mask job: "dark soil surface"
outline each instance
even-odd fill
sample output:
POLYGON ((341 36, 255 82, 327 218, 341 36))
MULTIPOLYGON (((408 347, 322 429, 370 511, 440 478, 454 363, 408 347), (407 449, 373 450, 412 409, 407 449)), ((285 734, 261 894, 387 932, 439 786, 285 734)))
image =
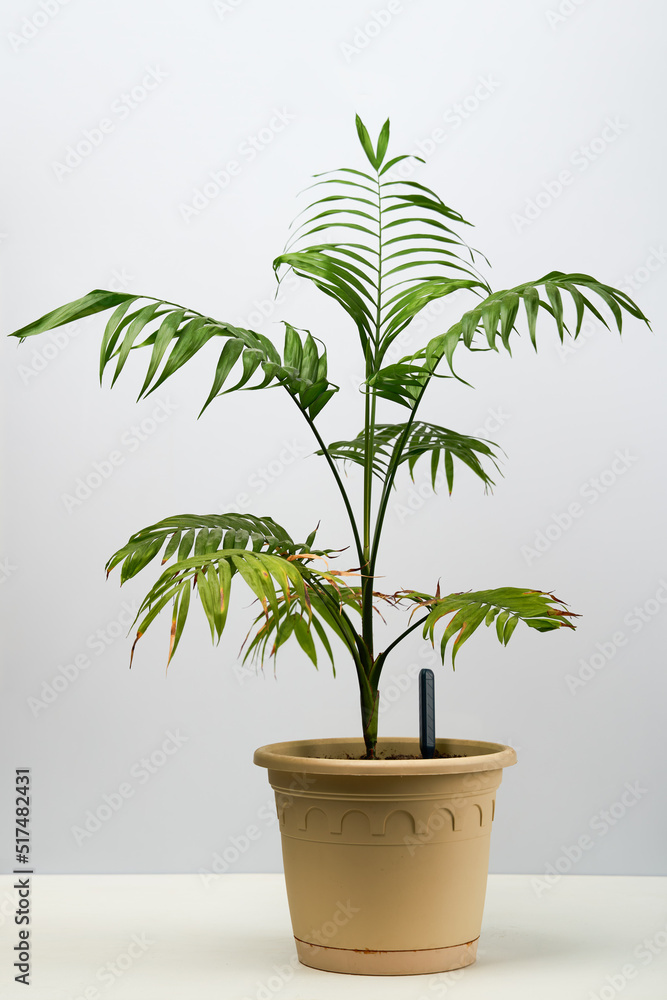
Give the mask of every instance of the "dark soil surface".
MULTIPOLYGON (((420 755, 402 754, 382 756, 378 759, 385 760, 413 760, 430 759, 428 758, 424 758, 420 755)), ((435 749, 432 759, 439 759, 460 758, 466 756, 462 754, 453 754, 443 753, 435 749)))
MULTIPOLYGON (((432 758, 424 758, 419 754, 385 754, 381 750, 376 760, 381 761, 389 760, 393 761, 398 760, 446 759, 457 758, 466 756, 462 754, 450 754, 441 752, 436 749, 432 758)), ((355 760, 369 760, 374 759, 363 755, 353 755, 346 753, 345 754, 329 755, 324 755, 324 759, 355 760)))

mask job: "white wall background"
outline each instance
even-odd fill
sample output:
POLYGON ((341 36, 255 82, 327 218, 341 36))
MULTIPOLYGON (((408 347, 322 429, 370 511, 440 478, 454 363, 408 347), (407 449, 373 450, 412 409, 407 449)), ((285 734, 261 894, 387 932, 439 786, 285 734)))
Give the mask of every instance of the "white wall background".
MULTIPOLYGON (((383 29, 365 28, 387 4, 258 0, 13 2, 3 6, 0 34, 6 106, 2 236, 6 333, 95 287, 119 287, 164 297, 280 337, 283 317, 328 339, 332 376, 344 388, 320 419, 327 438, 356 434, 362 401, 351 385, 359 366, 354 330, 343 314, 301 282, 276 307, 271 262, 282 246, 297 194, 314 171, 361 162, 352 117, 358 110, 374 134, 390 113, 394 152, 423 149, 427 162, 413 174, 478 225, 472 241, 492 259, 494 287, 503 288, 554 269, 581 270, 630 290, 653 322, 654 333, 630 320, 622 339, 593 325, 567 354, 544 327, 537 358, 523 337, 514 356, 469 355, 460 368, 477 390, 445 381, 431 391, 423 416, 467 433, 483 429, 507 451, 506 475, 491 498, 462 471, 452 498, 428 496, 426 468, 416 472, 422 498, 403 477, 387 525, 383 570, 387 587, 467 589, 511 585, 551 589, 583 614, 577 633, 540 635, 520 627, 506 652, 486 629, 463 649, 457 671, 437 667, 439 732, 514 743, 521 763, 505 774, 494 836, 494 872, 665 873, 664 731, 667 558, 665 539, 665 266, 664 5, 593 0, 483 2, 400 0, 383 29), (239 174, 187 223, 181 207, 232 159, 241 165, 239 174), (79 164, 67 153, 104 119, 113 126, 79 164), (244 142, 269 126, 277 111, 287 121, 251 160, 244 142), (574 502, 582 514, 559 532, 557 522, 574 502), (124 98, 152 72, 144 100, 124 98), (573 863, 566 852, 586 834, 588 847, 573 863), (572 181, 559 191, 557 178, 566 169, 572 181), (551 539, 531 555, 540 531, 551 539)), ((104 578, 104 560, 135 530, 172 513, 220 511, 245 492, 252 512, 271 515, 302 536, 321 519, 321 544, 348 543, 344 516, 319 458, 279 465, 286 443, 306 457, 314 449, 306 428, 277 394, 240 394, 219 402, 196 423, 217 353, 211 346, 156 398, 133 404, 144 374, 141 360, 111 392, 97 386, 97 355, 103 321, 92 319, 60 335, 2 344, 5 411, 3 584, 4 644, 0 861, 12 867, 12 769, 33 767, 35 864, 43 872, 210 871, 217 854, 235 871, 276 871, 281 864, 265 773, 251 765, 255 746, 283 739, 359 732, 355 678, 344 660, 335 681, 324 662, 318 675, 298 649, 286 650, 275 677, 242 673, 236 655, 250 618, 244 594, 220 648, 210 648, 203 618, 193 623, 165 680, 168 621, 143 640, 130 673, 122 610, 143 596, 148 577, 125 586, 104 578), (115 450, 123 458, 111 476, 75 506, 66 497, 115 450), (87 821, 124 782, 132 793, 98 830, 82 837, 87 821), (171 731, 185 738, 180 747, 149 775, 141 761, 158 751, 171 731), (271 464, 274 481, 261 487, 261 471, 271 464), (249 847, 243 837, 249 824, 260 831, 249 847)), ((415 734, 418 690, 404 681, 409 665, 428 663, 428 648, 415 636, 386 669, 384 734, 415 734)), ((451 314, 432 311, 414 327, 414 349, 443 328, 451 314)))

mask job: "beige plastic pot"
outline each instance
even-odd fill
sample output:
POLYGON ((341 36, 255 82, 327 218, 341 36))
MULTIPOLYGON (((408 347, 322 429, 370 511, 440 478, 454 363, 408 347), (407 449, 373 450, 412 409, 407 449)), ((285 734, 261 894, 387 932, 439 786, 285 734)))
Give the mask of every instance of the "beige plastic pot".
POLYGON ((513 748, 497 743, 449 739, 437 741, 437 750, 460 757, 406 760, 381 759, 394 754, 419 754, 418 741, 409 737, 379 740, 377 762, 357 759, 365 751, 362 739, 307 740, 267 745, 256 750, 253 762, 268 769, 269 782, 275 791, 281 835, 288 898, 298 957, 304 965, 332 972, 377 975, 425 974, 453 970, 475 962, 487 881, 490 832, 503 768, 517 762, 513 748))

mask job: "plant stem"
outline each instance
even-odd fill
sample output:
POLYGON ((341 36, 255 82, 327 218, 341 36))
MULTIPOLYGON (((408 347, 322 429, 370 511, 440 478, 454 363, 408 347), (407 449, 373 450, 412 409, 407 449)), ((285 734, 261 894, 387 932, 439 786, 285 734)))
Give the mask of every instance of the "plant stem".
POLYGON ((336 600, 327 592, 325 587, 314 576, 309 579, 310 586, 318 593, 320 598, 328 607, 334 620, 339 619, 340 636, 347 646, 354 661, 357 673, 362 698, 370 699, 372 694, 368 678, 371 666, 365 662, 365 648, 351 622, 336 600))
MULTIPOLYGON (((373 627, 373 595, 374 583, 371 556, 372 489, 373 485, 373 453, 376 415, 376 391, 372 387, 366 392, 365 411, 365 452, 364 475, 364 558, 362 566, 362 629, 364 641, 372 661, 374 644, 373 627)), ((370 345, 366 353, 366 379, 370 379, 375 370, 379 347, 382 319, 382 268, 383 264, 382 249, 382 192, 379 171, 376 172, 378 207, 378 245, 376 313, 374 342, 372 351, 370 345)), ((374 739, 377 740, 377 705, 373 709, 375 721, 368 730, 365 714, 364 717, 364 734, 374 732, 374 739)))
POLYGON ((381 534, 389 499, 399 462, 398 461, 404 448, 417 411, 430 380, 430 377, 424 385, 417 399, 401 436, 395 446, 385 480, 375 525, 373 544, 370 562, 370 573, 374 575, 381 534))
POLYGON ((373 582, 370 563, 371 545, 373 450, 372 452, 375 408, 375 400, 370 392, 366 394, 365 411, 365 452, 364 475, 364 507, 363 514, 364 532, 361 589, 362 587, 362 632, 365 643, 371 657, 373 652, 373 641, 372 602, 373 582))
POLYGON ((376 759, 376 747, 378 735, 379 700, 379 691, 375 688, 371 687, 370 696, 363 687, 361 690, 361 707, 362 713, 363 733, 366 750, 366 757, 369 759, 376 759))
POLYGON ((428 614, 411 625, 394 640, 383 652, 379 654, 375 661, 369 678, 372 686, 378 687, 380 675, 390 651, 396 646, 409 634, 420 626, 424 624, 428 617, 428 614))
POLYGON ((350 501, 337 468, 318 430, 306 410, 302 407, 294 394, 288 390, 289 394, 308 423, 317 441, 328 464, 336 482, 345 506, 353 533, 356 549, 360 564, 364 564, 365 556, 365 550, 361 542, 357 525, 350 501))

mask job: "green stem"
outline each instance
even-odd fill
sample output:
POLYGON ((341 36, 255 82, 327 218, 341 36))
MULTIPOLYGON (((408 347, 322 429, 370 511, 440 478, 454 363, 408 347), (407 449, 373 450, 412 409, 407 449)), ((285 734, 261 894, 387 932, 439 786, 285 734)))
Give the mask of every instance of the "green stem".
POLYGON ((370 563, 371 546, 372 496, 373 455, 372 448, 375 418, 375 400, 369 392, 366 397, 365 428, 364 500, 364 531, 363 558, 361 566, 362 578, 361 584, 362 592, 362 634, 370 656, 372 657, 373 645, 373 627, 372 616, 373 582, 370 563))
MULTIPOLYGON (((373 387, 366 393, 365 412, 364 511, 364 557, 362 565, 362 629, 364 641, 372 661, 373 651, 373 567, 371 559, 372 504, 373 470, 373 452, 376 412, 376 393, 373 387)), ((373 350, 369 347, 366 353, 366 379, 370 379, 375 369, 379 346, 382 321, 382 270, 383 262, 382 249, 382 191, 379 173, 377 171, 378 228, 377 290, 375 332, 373 350)), ((375 720, 369 732, 373 730, 377 740, 377 707, 367 706, 375 720)))
POLYGON ((302 407, 294 394, 288 389, 289 394, 308 423, 317 441, 328 464, 336 482, 345 506, 353 533, 355 545, 360 564, 365 561, 365 550, 361 542, 358 529, 350 501, 337 468, 318 430, 306 410, 302 407))
POLYGON ((371 696, 366 698, 363 688, 361 694, 361 704, 363 733, 366 750, 366 755, 368 759, 376 759, 376 747, 378 735, 379 701, 379 693, 376 687, 371 690, 371 696))
POLYGON ((383 488, 375 526, 369 570, 371 576, 374 574, 382 529, 390 495, 400 458, 408 438, 417 410, 430 381, 430 377, 423 387, 417 399, 401 436, 395 445, 383 488))
POLYGON ((394 640, 383 652, 379 654, 374 663, 369 679, 372 686, 377 687, 379 684, 380 675, 388 656, 392 649, 396 646, 410 633, 426 622, 428 615, 427 615, 411 625, 394 640))
POLYGON ((333 618, 339 621, 339 633, 341 638, 347 646, 354 661, 363 698, 371 698, 371 691, 368 676, 370 668, 365 655, 365 648, 362 641, 348 617, 337 601, 330 595, 316 577, 310 575, 308 579, 310 584, 330 610, 333 618))

